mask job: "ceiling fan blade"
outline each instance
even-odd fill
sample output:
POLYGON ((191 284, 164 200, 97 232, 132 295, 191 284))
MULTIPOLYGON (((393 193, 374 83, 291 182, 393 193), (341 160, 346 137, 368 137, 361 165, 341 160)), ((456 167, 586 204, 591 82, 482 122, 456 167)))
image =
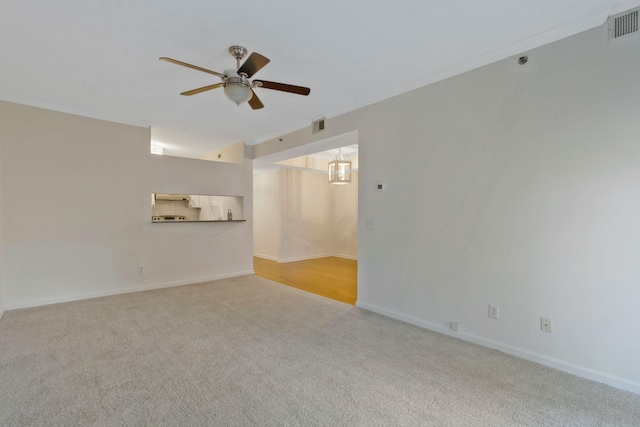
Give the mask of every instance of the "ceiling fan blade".
POLYGON ((250 78, 257 72, 262 68, 267 65, 270 61, 269 59, 255 52, 253 52, 238 70, 238 74, 244 73, 250 78))
POLYGON ((200 71, 215 75, 221 78, 226 78, 225 74, 220 73, 190 64, 170 58, 165 57, 161 57, 160 60, 172 63, 190 68, 200 71))
POLYGON ((310 92, 310 88, 292 85, 262 80, 254 80, 254 85, 268 89, 282 91, 307 96, 310 92))
POLYGON ((189 96, 193 95, 210 90, 220 87, 224 86, 224 83, 219 83, 211 85, 195 89, 181 93, 181 95, 189 96))
POLYGON ((253 95, 252 97, 248 102, 252 109, 254 109, 254 110, 263 108, 264 106, 253 90, 252 89, 253 95))

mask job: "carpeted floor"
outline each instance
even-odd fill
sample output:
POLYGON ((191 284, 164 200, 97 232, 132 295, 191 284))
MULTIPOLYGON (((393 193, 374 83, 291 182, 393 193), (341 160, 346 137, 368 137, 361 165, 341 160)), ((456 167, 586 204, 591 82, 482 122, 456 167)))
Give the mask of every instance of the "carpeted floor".
POLYGON ((253 276, 247 276, 195 285, 114 296, 7 312, 0 323, 0 426, 113 426, 124 425, 173 426, 394 425, 475 426, 640 426, 640 397, 497 352, 253 276))

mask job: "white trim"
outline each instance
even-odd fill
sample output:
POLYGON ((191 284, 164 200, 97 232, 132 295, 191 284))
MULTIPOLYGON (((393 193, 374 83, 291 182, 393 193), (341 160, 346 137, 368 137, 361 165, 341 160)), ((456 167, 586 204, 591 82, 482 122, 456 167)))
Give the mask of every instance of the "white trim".
POLYGON ((260 137, 255 139, 248 139, 244 141, 248 145, 254 146, 266 141, 276 138, 283 135, 287 135, 302 129, 309 128, 311 127, 311 121, 307 121, 299 123, 280 129, 280 130, 260 137))
MULTIPOLYGON (((461 64, 456 65, 431 75, 412 81, 376 96, 341 109, 330 111, 323 117, 328 120, 374 104, 381 101, 406 93, 414 90, 481 67, 540 47, 553 42, 566 38, 602 25, 607 19, 612 10, 604 10, 570 23, 505 47, 461 64)), ((256 145, 299 130, 311 127, 311 121, 297 126, 292 126, 247 142, 251 145, 256 145)))
POLYGON ((358 300, 355 306, 367 310, 430 330, 499 351, 549 367, 591 380, 599 382, 640 395, 640 383, 635 382, 599 371, 534 352, 465 332, 456 332, 436 323, 405 315, 371 304, 358 300))
POLYGON ((365 107, 376 103, 414 90, 464 73, 540 47, 545 45, 577 34, 602 25, 608 19, 609 9, 586 17, 571 23, 532 37, 463 63, 456 65, 432 75, 407 83, 390 91, 356 104, 348 108, 334 111, 326 115, 327 120, 365 107))
POLYGON ((357 262, 358 258, 359 257, 355 256, 342 254, 333 254, 329 256, 331 256, 345 259, 356 260, 357 262))
POLYGON ((277 262, 281 262, 279 258, 263 254, 258 253, 254 253, 253 256, 277 262))
POLYGON ((96 292, 78 295, 69 296, 58 298, 47 299, 24 303, 12 304, 7 305, 7 310, 11 310, 34 307, 53 304, 101 297, 122 294, 145 291, 164 288, 201 283, 229 278, 255 274, 254 270, 206 277, 195 278, 173 282, 169 282, 151 285, 106 291, 96 292))
POLYGON ((319 255, 305 256, 288 258, 279 260, 280 263, 287 263, 300 261, 316 259, 328 257, 332 256, 334 255, 328 254, 317 254, 319 255))
POLYGON ((340 254, 324 254, 309 256, 298 257, 283 259, 278 258, 267 255, 256 253, 254 253, 253 256, 269 260, 275 261, 279 263, 287 263, 308 260, 323 258, 328 257, 334 257, 346 259, 357 260, 357 256, 346 255, 340 254))
POLYGON ((25 99, 17 97, 8 96, 0 97, 0 100, 24 105, 65 113, 101 120, 139 127, 148 128, 152 125, 149 122, 132 119, 108 114, 94 112, 45 102, 25 99))

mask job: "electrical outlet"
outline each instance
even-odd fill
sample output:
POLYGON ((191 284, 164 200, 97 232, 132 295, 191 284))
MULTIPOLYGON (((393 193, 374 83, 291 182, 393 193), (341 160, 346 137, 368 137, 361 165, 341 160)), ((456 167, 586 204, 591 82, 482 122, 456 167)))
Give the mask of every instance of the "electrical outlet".
POLYGON ((138 274, 144 274, 144 267, 140 266, 138 266, 138 274))
POLYGON ((451 322, 450 326, 451 330, 455 331, 459 331, 459 323, 457 322, 451 322))
POLYGON ((489 310, 488 315, 490 318, 498 320, 499 318, 499 306, 497 305, 489 305, 489 310))
POLYGON ((545 318, 541 317, 541 331, 543 332, 552 333, 552 320, 549 318, 545 318))

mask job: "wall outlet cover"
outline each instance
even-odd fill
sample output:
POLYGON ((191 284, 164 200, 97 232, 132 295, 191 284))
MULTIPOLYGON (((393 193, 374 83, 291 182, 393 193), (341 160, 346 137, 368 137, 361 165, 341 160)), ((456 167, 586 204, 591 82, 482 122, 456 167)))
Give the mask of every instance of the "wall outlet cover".
POLYGON ((498 320, 499 318, 499 306, 497 305, 489 305, 489 309, 488 316, 493 319, 498 320))

